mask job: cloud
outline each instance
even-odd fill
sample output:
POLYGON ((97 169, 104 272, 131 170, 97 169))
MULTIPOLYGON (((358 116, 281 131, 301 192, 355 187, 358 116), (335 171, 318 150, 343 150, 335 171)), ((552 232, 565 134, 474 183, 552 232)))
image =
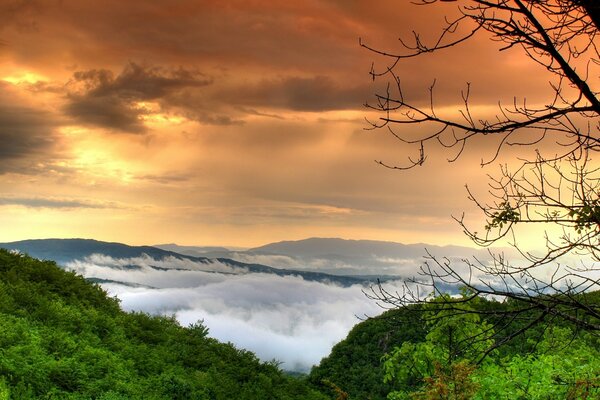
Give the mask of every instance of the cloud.
POLYGON ((332 68, 343 66, 348 59, 346 52, 348 47, 356 48, 356 30, 361 27, 356 22, 337 13, 335 9, 320 1, 313 1, 300 4, 274 3, 262 0, 249 2, 235 0, 226 2, 177 0, 173 3, 151 3, 141 0, 133 0, 126 2, 111 0, 100 3, 64 0, 40 2, 35 13, 29 17, 46 35, 51 35, 54 39, 50 45, 43 46, 35 41, 36 37, 21 39, 32 42, 34 50, 16 49, 30 59, 37 59, 57 56, 50 53, 58 46, 64 49, 60 56, 87 61, 95 61, 100 57, 113 60, 123 56, 123 50, 131 49, 143 59, 152 60, 168 58, 180 60, 185 57, 194 57, 200 62, 210 57, 224 65, 238 64, 245 66, 268 62, 285 70, 290 64, 302 69, 321 65, 326 55, 333 56, 336 61, 332 68), (347 42, 346 32, 353 32, 351 40, 347 42), (95 19, 81 18, 81 15, 94 15, 95 19), (305 48, 305 52, 299 52, 297 48, 305 48), (83 40, 73 40, 74 36, 83 40))
MULTIPOLYGON (((119 212, 100 223, 76 213, 55 217, 48 209, 26 215, 19 210, 10 216, 14 228, 3 233, 8 240, 20 225, 21 237, 34 230, 44 236, 93 234, 124 241, 146 240, 214 243, 217 239, 241 245, 314 235, 382 238, 393 240, 455 241, 461 230, 450 223, 450 215, 472 210, 462 188, 465 182, 484 185, 487 172, 477 169, 481 152, 468 148, 463 157, 473 156, 471 161, 447 168, 442 146, 426 148, 430 156, 424 168, 401 174, 378 167, 373 159, 404 166, 407 155, 418 156, 418 147, 405 147, 384 131, 364 132, 363 115, 375 119, 381 116, 358 110, 376 88, 369 88, 369 67, 385 68, 387 61, 359 47, 357 37, 379 49, 392 52, 399 50, 398 37, 410 38, 414 28, 427 43, 436 37, 450 8, 457 12, 455 2, 423 7, 387 0, 376 3, 333 0, 298 2, 176 0, 172 2, 48 0, 8 1, 0 3, 0 38, 3 42, 1 77, 33 78, 0 94, 0 167, 4 185, 23 199, 35 198, 41 192, 60 200, 63 195, 86 198, 91 188, 100 200, 143 204, 144 213, 119 212), (314 205, 329 205, 353 211, 346 214, 327 214, 314 205), (16 90, 32 101, 14 101, 16 90), (27 173, 28 180, 5 172, 27 173), (132 135, 110 135, 105 132, 126 132, 132 135), (62 120, 55 122, 59 110, 62 120)), ((547 78, 533 74, 529 64, 508 51, 502 53, 485 36, 444 52, 400 63, 398 71, 407 100, 428 105, 428 87, 436 77, 435 104, 455 113, 465 81, 472 81, 472 96, 476 103, 527 94, 528 103, 538 96, 535 87, 547 84, 547 78)), ((410 127, 407 136, 421 132, 410 127)), ((385 81, 375 83, 385 90, 385 81)))
POLYGON ((190 104, 185 107, 190 109, 184 111, 183 115, 185 115, 188 119, 196 121, 204 124, 211 125, 223 126, 234 125, 240 125, 244 124, 244 120, 240 118, 236 118, 229 115, 219 114, 214 114, 210 111, 192 110, 194 107, 190 104))
POLYGON ((77 120, 77 122, 87 125, 91 125, 110 129, 114 131, 132 133, 143 133, 147 130, 140 118, 143 113, 143 111, 134 107, 123 100, 115 97, 109 96, 99 98, 93 97, 78 97, 72 96, 71 101, 65 108, 66 113, 77 120))
POLYGON ((5 205, 18 205, 30 208, 48 208, 65 209, 88 208, 102 209, 107 208, 123 208, 115 203, 108 203, 94 202, 85 200, 65 199, 56 198, 34 197, 1 196, 0 196, 0 206, 5 205))
POLYGON ((189 181, 192 177, 191 175, 183 173, 172 173, 167 172, 160 174, 145 174, 136 176, 136 179, 149 181, 154 183, 167 185, 172 184, 176 184, 189 181))
POLYGON ((13 85, 0 81, 0 144, 0 174, 8 172, 24 172, 29 169, 39 161, 48 161, 54 156, 48 152, 55 147, 57 140, 54 130, 57 125, 57 118, 49 112, 31 105, 21 99, 14 89, 13 85))
POLYGON ((352 109, 361 109, 370 91, 368 84, 358 85, 345 83, 339 85, 329 76, 318 75, 311 77, 287 77, 274 80, 261 80, 257 84, 237 87, 222 94, 222 100, 234 104, 252 107, 263 107, 283 109, 298 111, 322 111, 352 109))
POLYGON ((317 271, 337 275, 372 275, 377 276, 388 275, 406 278, 412 278, 417 274, 418 268, 424 261, 425 251, 422 255, 411 258, 391 258, 379 257, 374 254, 367 254, 352 257, 339 255, 305 257, 271 254, 263 254, 248 252, 232 252, 227 256, 238 261, 246 263, 255 263, 273 266, 280 268, 293 269, 305 271, 317 271))
MULTIPOLYGON (((308 282, 297 276, 281 276, 243 271, 218 262, 197 262, 170 257, 160 260, 146 256, 122 259, 96 254, 88 258, 70 263, 66 267, 88 278, 100 278, 104 289, 119 298, 124 309, 157 314, 174 315, 183 326, 203 320, 209 330, 209 335, 221 341, 229 341, 237 346, 254 352, 264 361, 275 359, 283 362, 282 367, 287 370, 306 371, 330 352, 333 345, 343 339, 349 331, 359 320, 356 316, 377 316, 382 310, 377 304, 366 298, 362 291, 364 287, 357 285, 345 288, 318 282, 308 282)), ((385 287, 392 292, 400 287, 398 282, 388 282, 385 287)), ((423 295, 429 294, 430 289, 425 288, 423 295)), ((397 260, 384 259, 385 264, 397 260)), ((465 268, 464 264, 455 268, 465 268)))
POLYGON ((382 311, 377 305, 365 297, 359 285, 347 288, 316 282, 308 282, 297 276, 282 277, 273 275, 248 273, 217 262, 200 263, 172 258, 157 260, 146 257, 131 259, 116 259, 101 255, 94 256, 68 264, 68 268, 88 278, 99 278, 105 280, 102 285, 110 294, 119 297, 123 309, 174 315, 183 326, 203 319, 209 330, 210 336, 252 351, 265 361, 276 359, 283 362, 283 369, 306 371, 323 357, 329 354, 331 347, 345 337, 352 326, 359 322, 356 315, 376 315, 382 311))
POLYGON ((38 27, 36 16, 40 10, 40 6, 44 3, 38 0, 29 0, 25 1, 13 0, 11 1, 6 1, 0 4, 0 24, 4 27, 12 25, 16 27, 20 31, 36 31, 38 27))
POLYGON ((94 254, 84 259, 71 262, 66 266, 80 272, 85 276, 91 276, 102 279, 117 280, 121 282, 135 283, 162 288, 174 286, 179 287, 197 286, 207 279, 206 274, 211 274, 209 281, 216 279, 212 274, 244 274, 249 272, 246 268, 233 266, 212 260, 207 260, 206 262, 194 261, 184 258, 168 257, 158 260, 146 255, 140 257, 116 259, 102 254, 94 254), (178 271, 178 275, 172 274, 173 271, 178 271))
POLYGON ((177 69, 166 69, 158 67, 149 67, 130 62, 119 75, 115 76, 110 70, 102 69, 95 69, 75 72, 71 81, 67 84, 68 94, 68 102, 65 107, 66 114, 75 119, 78 123, 106 128, 117 132, 138 133, 144 133, 147 129, 142 120, 142 116, 150 112, 144 106, 142 102, 157 101, 164 105, 168 106, 168 97, 174 93, 189 89, 204 87, 211 84, 211 80, 206 78, 199 73, 181 68, 177 69))
POLYGON ((459 269, 464 267, 464 258, 490 264, 492 260, 488 250, 498 253, 502 253, 505 257, 518 258, 518 254, 513 248, 502 248, 480 249, 456 246, 437 246, 425 244, 403 244, 391 242, 360 240, 347 240, 331 238, 311 238, 299 241, 285 241, 243 251, 232 251, 225 256, 246 263, 258 263, 282 268, 323 272, 336 275, 352 275, 391 276, 395 279, 410 279, 418 277, 421 266, 432 256, 450 262, 459 269))
POLYGON ((0 149, 0 159, 4 160, 8 159, 19 158, 29 154, 51 146, 53 139, 51 133, 52 125, 48 123, 47 114, 41 111, 32 108, 15 106, 14 107, 4 106, 0 112, 0 139, 2 142, 0 149))

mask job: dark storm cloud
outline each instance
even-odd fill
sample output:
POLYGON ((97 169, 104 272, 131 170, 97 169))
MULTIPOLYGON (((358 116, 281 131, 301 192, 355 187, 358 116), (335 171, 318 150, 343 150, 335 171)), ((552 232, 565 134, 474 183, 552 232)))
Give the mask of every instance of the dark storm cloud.
POLYGON ((155 183, 164 184, 175 184, 185 182, 190 180, 193 176, 182 173, 181 174, 175 173, 165 173, 160 175, 156 174, 148 174, 136 176, 136 179, 150 181, 155 183))
MULTIPOLYGON (((28 106, 20 104, 9 85, 0 82, 0 174, 12 171, 24 171, 33 162, 32 157, 44 154, 55 145, 55 137, 53 131, 56 125, 56 121, 50 113, 28 106)), ((47 154, 44 161, 48 161, 51 155, 47 154)))
POLYGON ((3 107, 0 111, 0 140, 2 144, 0 147, 0 160, 3 161, 24 157, 29 154, 40 151, 52 145, 53 141, 50 131, 52 126, 48 122, 47 115, 43 112, 29 108, 23 107, 3 107))
POLYGON ((211 83, 210 79, 203 78, 202 74, 181 68, 169 70, 158 67, 149 67, 130 62, 118 76, 114 77, 112 71, 102 70, 94 70, 75 72, 74 79, 79 82, 83 82, 88 90, 88 95, 97 97, 115 95, 125 99, 142 100, 154 100, 165 96, 175 90, 192 87, 206 86, 211 83))
POLYGON ((174 93, 210 85, 212 81, 197 72, 181 68, 177 69, 167 69, 156 67, 149 67, 130 62, 116 78, 111 70, 99 69, 75 72, 72 79, 67 85, 69 101, 65 107, 65 112, 80 123, 109 129, 117 132, 142 133, 147 130, 140 118, 149 111, 137 105, 138 102, 151 101, 157 101, 162 105, 168 106, 168 97, 174 93))
POLYGON ((203 124, 212 125, 219 125, 223 126, 234 125, 240 125, 245 122, 240 118, 236 118, 229 115, 221 114, 212 114, 211 112, 201 111, 194 111, 192 106, 190 109, 185 111, 183 114, 188 119, 196 121, 203 124))
POLYGON ((70 116, 76 119, 79 123, 111 129, 115 131, 133 133, 143 133, 147 130, 140 118, 143 113, 143 111, 133 107, 126 101, 116 96, 90 97, 85 96, 81 97, 71 97, 71 102, 65 106, 65 112, 70 116))
POLYGON ((369 85, 348 85, 338 83, 329 76, 318 75, 310 77, 284 77, 277 79, 264 79, 254 83, 224 83, 220 86, 211 87, 211 91, 189 90, 173 93, 163 99, 162 103, 165 108, 176 108, 187 118, 204 124, 217 125, 237 125, 245 122, 245 118, 251 115, 256 116, 265 116, 277 119, 283 119, 277 112, 286 111, 315 112, 323 111, 361 109, 369 92, 369 85))
POLYGON ((44 69, 77 65, 79 69, 88 69, 100 65, 115 67, 127 60, 142 60, 154 64, 210 66, 214 71, 233 71, 237 76, 257 73, 262 75, 265 64, 270 71, 276 70, 288 73, 292 67, 295 71, 343 72, 345 67, 357 63, 357 40, 362 23, 352 18, 339 15, 333 7, 320 1, 296 2, 245 1, 175 0, 168 2, 150 2, 143 0, 120 1, 110 0, 99 2, 68 0, 37 1, 36 11, 19 12, 30 24, 38 27, 37 31, 24 35, 14 22, 3 26, 6 34, 0 37, 13 45, 9 50, 17 59, 44 69))
POLYGON ((11 26, 11 25, 15 27, 20 31, 34 31, 38 29, 38 24, 36 16, 39 14, 42 2, 38 0, 5 0, 0 5, 0 23, 2 27, 11 26))

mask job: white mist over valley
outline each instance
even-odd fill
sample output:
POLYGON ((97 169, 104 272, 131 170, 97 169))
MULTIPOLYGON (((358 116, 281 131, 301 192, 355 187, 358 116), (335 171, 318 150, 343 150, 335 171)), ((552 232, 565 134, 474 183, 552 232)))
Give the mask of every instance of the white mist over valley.
POLYGON ((329 354, 333 345, 343 339, 354 325, 361 321, 358 317, 376 316, 384 310, 363 294, 367 286, 358 284, 344 287, 334 283, 309 281, 298 275, 282 276, 265 273, 250 273, 246 270, 217 262, 206 264, 173 258, 158 260, 147 256, 130 259, 116 259, 103 255, 95 255, 66 264, 67 268, 87 278, 96 279, 109 294, 120 298, 123 309, 130 311, 141 311, 153 314, 172 315, 184 326, 203 320, 209 331, 210 336, 256 353, 263 361, 278 360, 286 370, 305 371, 329 354))

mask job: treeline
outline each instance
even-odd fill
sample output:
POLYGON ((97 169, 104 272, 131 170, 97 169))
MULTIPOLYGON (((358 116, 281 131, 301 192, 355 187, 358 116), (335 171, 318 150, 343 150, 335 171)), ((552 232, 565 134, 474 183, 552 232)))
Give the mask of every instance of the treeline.
MULTIPOLYGON (((597 332, 580 331, 563 319, 549 318, 531 326, 531 320, 521 313, 515 318, 510 312, 518 306, 511 302, 480 300, 461 302, 469 296, 465 293, 465 297, 456 299, 460 312, 453 308, 451 297, 433 299, 425 309, 422 305, 390 310, 377 317, 366 320, 354 327, 345 340, 336 345, 329 356, 311 371, 310 380, 315 383, 324 382, 336 387, 345 399, 397 400, 472 399, 600 399, 600 341, 597 332)), ((594 297, 600 305, 600 292, 586 293, 587 299, 594 297)))
POLYGON ((55 262, 41 261, 0 249, 0 399, 96 399, 107 400, 130 399, 300 399, 313 400, 329 398, 303 380, 288 376, 273 363, 261 363, 254 354, 207 337, 207 330, 201 322, 189 327, 181 327, 173 318, 152 316, 142 313, 127 313, 122 311, 117 300, 108 296, 99 286, 56 266, 55 262))

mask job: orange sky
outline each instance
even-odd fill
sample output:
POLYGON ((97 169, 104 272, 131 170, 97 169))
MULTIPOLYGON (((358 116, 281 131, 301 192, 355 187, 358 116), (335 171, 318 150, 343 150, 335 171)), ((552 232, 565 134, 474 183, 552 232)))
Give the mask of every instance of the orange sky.
MULTIPOLYGON (((465 183, 485 193, 485 174, 495 171, 478 167, 486 144, 476 144, 454 165, 445 164, 446 154, 434 147, 426 166, 407 172, 393 172, 375 164, 374 159, 402 163, 414 148, 402 146, 383 131, 365 131, 367 111, 363 106, 375 90, 368 73, 372 62, 382 61, 358 46, 359 37, 376 47, 394 50, 398 37, 417 29, 427 34, 438 30, 444 14, 456 9, 455 3, 419 8, 405 1, 323 0, 297 2, 247 1, 50 0, 28 1, 0 0, 0 241, 55 237, 81 237, 140 244, 175 242, 182 244, 252 246, 274 241, 318 236, 466 245, 468 241, 450 217, 466 210, 474 222, 480 218, 466 198, 465 183)), ((466 81, 471 82, 475 110, 520 96, 535 100, 549 93, 546 76, 517 50, 499 53, 500 45, 482 37, 458 48, 402 64, 399 69, 409 96, 417 101, 426 100, 426 89, 436 77, 438 106, 455 111, 466 81)))

